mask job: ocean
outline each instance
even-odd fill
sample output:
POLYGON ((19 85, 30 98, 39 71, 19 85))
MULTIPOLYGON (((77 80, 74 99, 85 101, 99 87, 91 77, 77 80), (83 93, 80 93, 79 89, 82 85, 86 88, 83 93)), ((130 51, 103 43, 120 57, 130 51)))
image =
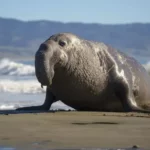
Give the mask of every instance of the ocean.
MULTIPOLYGON (((46 87, 42 88, 40 84, 37 80, 35 74, 34 61, 16 61, 5 58, 1 60, 0 61, 0 110, 13 110, 20 107, 41 105, 44 101, 45 99, 45 95, 46 87)), ((51 110, 60 110, 58 109, 65 110, 72 110, 72 108, 66 105, 60 101, 53 103, 51 107, 51 110)))

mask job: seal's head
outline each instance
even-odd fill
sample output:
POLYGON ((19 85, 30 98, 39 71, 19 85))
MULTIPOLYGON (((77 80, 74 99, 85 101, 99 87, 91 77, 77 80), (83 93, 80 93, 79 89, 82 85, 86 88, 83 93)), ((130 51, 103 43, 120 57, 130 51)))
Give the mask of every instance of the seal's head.
POLYGON ((75 51, 75 45, 80 41, 78 37, 70 33, 59 33, 61 34, 57 34, 53 35, 43 43, 40 46, 35 56, 35 70, 38 81, 42 84, 40 85, 44 85, 48 86, 52 84, 52 80, 54 76, 55 71, 55 67, 62 66, 62 67, 66 65, 68 62, 68 53, 72 50, 74 49, 75 51))

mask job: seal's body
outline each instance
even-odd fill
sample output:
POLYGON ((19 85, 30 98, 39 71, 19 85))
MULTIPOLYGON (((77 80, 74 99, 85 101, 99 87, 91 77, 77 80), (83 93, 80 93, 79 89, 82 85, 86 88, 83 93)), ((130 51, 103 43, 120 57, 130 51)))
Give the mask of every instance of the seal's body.
POLYGON ((150 77, 144 68, 135 59, 128 56, 123 53, 116 50, 102 43, 95 42, 82 39, 70 33, 61 33, 52 36, 42 44, 36 54, 35 63, 36 74, 37 78, 41 84, 47 86, 46 98, 45 103, 41 106, 22 108, 20 109, 49 109, 51 105, 54 101, 60 100, 66 104, 78 110, 93 111, 125 111, 150 112, 150 77))

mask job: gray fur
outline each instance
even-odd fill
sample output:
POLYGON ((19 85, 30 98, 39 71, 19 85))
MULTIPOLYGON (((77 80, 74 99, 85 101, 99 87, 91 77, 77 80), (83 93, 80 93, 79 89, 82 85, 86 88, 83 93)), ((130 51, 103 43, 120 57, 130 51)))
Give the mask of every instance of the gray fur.
POLYGON ((74 34, 68 33, 61 33, 52 36, 43 43, 40 47, 36 54, 35 60, 35 64, 36 74, 38 80, 42 85, 46 85, 47 89, 45 102, 42 106, 34 107, 21 108, 18 110, 36 110, 48 110, 53 102, 60 100, 66 104, 78 110, 95 111, 118 111, 127 112, 131 111, 144 112, 150 112, 150 77, 146 71, 135 59, 128 56, 123 53, 116 50, 102 43, 95 42, 82 39, 74 34))

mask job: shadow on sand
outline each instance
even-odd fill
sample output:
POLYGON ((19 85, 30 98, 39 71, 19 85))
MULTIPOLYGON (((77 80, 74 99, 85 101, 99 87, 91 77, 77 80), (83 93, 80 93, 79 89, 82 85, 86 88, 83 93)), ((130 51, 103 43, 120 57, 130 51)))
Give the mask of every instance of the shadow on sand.
POLYGON ((34 113, 54 113, 57 111, 51 110, 47 111, 43 111, 37 110, 38 111, 34 110, 33 111, 31 110, 32 111, 24 110, 26 111, 22 111, 18 110, 20 111, 16 110, 1 110, 0 113, 0 115, 4 115, 15 114, 21 114, 34 113))

